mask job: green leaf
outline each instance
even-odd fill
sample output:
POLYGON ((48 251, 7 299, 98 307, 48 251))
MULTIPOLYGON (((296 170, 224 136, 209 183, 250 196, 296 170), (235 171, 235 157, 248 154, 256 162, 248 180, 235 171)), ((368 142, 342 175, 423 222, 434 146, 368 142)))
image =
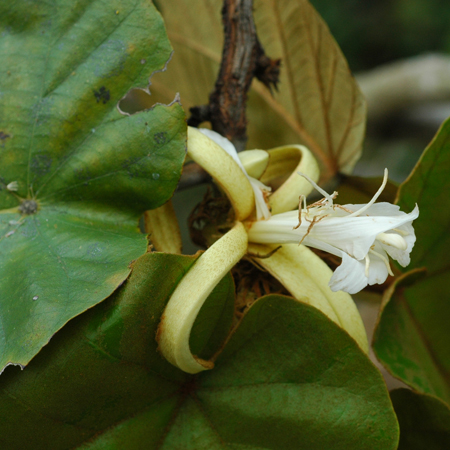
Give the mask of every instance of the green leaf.
POLYGON ((441 127, 434 138, 424 152, 408 179, 400 186, 397 203, 403 211, 411 211, 417 203, 420 209, 420 216, 414 223, 417 241, 411 256, 411 263, 409 268, 417 268, 426 267, 429 276, 450 268, 449 254, 450 248, 450 235, 448 231, 450 227, 450 209, 441 206, 448 203, 448 193, 450 189, 450 180, 448 176, 450 168, 450 118, 441 127))
POLYGON ((398 450, 444 450, 450 448, 450 411, 447 405, 435 397, 423 394, 419 394, 413 391, 406 389, 398 389, 391 392, 391 397, 400 426, 400 441, 398 450))
POLYGON ((448 232, 450 228, 450 209, 441 206, 447 203, 447 195, 450 190, 450 120, 447 120, 426 150, 409 178, 400 186, 398 203, 403 211, 410 212, 418 203, 421 215, 414 223, 417 240, 411 255, 411 265, 405 270, 412 270, 398 280, 386 294, 380 320, 374 338, 374 348, 378 357, 391 373, 420 392, 435 395, 450 403, 450 337, 448 330, 450 307, 448 300, 450 296, 449 272, 450 268, 450 236, 448 232))
MULTIPOLYGON (((204 417, 208 419, 210 432, 220 436, 223 445, 216 448, 226 448, 224 442, 235 448, 300 449, 395 449, 397 442, 397 427, 381 376, 355 342, 340 328, 315 308, 287 297, 272 295, 258 300, 251 308, 217 360, 217 369, 204 374, 199 382, 196 397, 190 400, 191 407, 197 404, 204 417)), ((183 416, 168 434, 167 441, 179 444, 169 448, 181 448, 180 429, 184 429, 185 437, 191 424, 183 424, 183 416)))
POLYGON ((183 162, 186 132, 183 111, 180 105, 160 106, 133 116, 125 116, 118 111, 116 104, 132 86, 147 86, 150 73, 163 68, 171 53, 161 17, 149 1, 137 0, 114 0, 108 3, 98 0, 35 2, 19 0, 0 4, 0 99, 0 320, 0 370, 8 364, 27 364, 67 321, 109 296, 128 275, 130 262, 146 252, 147 240, 138 230, 138 220, 143 211, 158 207, 170 198, 178 180, 183 162))
MULTIPOLYGON (((128 280, 111 298, 67 324, 22 372, 10 367, 0 380, 0 441, 4 447, 13 450, 56 450, 70 448, 95 450, 182 449, 189 450, 233 448, 296 450, 301 449, 394 450, 397 444, 397 424, 381 375, 349 336, 317 310, 286 297, 272 296, 262 299, 253 305, 219 357, 213 370, 195 376, 187 375, 166 362, 157 351, 155 335, 161 313, 175 285, 195 261, 195 257, 156 253, 149 253, 138 259, 128 280)), ((200 313, 215 324, 221 316, 229 295, 213 292, 207 303, 213 298, 223 306, 200 313)))
POLYGON ((0 440, 2 448, 15 449, 51 450, 73 448, 115 425, 121 433, 143 415, 147 420, 146 436, 149 448, 160 439, 161 432, 169 421, 176 405, 180 384, 187 379, 186 375, 166 362, 157 351, 155 337, 159 320, 167 300, 177 283, 195 261, 195 257, 156 253, 147 253, 134 263, 131 275, 121 288, 108 299, 67 324, 23 371, 8 367, 0 379, 0 440), (149 424, 158 424, 155 431, 149 424))
MULTIPOLYGON (((349 71, 346 60, 325 23, 307 0, 286 0, 270 1, 256 0, 254 4, 254 17, 259 38, 268 56, 282 59, 279 88, 273 95, 264 85, 256 80, 249 94, 248 115, 249 122, 248 131, 249 139, 248 148, 269 148, 292 144, 304 144, 315 154, 323 170, 322 177, 328 179, 339 170, 349 174, 360 155, 365 131, 366 104, 357 84, 349 71)), ((166 73, 152 80, 152 97, 142 91, 135 91, 134 96, 135 108, 143 108, 155 100, 167 102, 176 92, 180 92, 183 105, 188 108, 208 103, 208 95, 213 89, 219 68, 222 53, 223 31, 220 14, 223 1, 217 0, 192 0, 188 1, 167 0, 158 3, 166 24, 175 53, 166 73)))

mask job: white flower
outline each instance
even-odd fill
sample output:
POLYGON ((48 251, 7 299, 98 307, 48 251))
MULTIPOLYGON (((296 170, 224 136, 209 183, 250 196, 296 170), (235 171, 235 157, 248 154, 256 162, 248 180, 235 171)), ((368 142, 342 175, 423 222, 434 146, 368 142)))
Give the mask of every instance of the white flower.
POLYGON ((225 152, 229 154, 242 170, 248 179, 252 187, 254 193, 256 208, 257 220, 268 219, 271 215, 268 207, 266 203, 264 194, 270 192, 271 188, 266 186, 255 178, 249 176, 241 162, 235 147, 228 139, 216 132, 205 128, 199 128, 198 130, 208 137, 221 147, 225 152))
POLYGON ((342 263, 335 271, 329 283, 330 288, 334 291, 342 290, 351 294, 357 293, 366 286, 384 282, 391 271, 388 255, 404 267, 410 263, 410 253, 416 240, 412 223, 419 215, 417 204, 411 213, 407 214, 401 211, 398 206, 387 203, 374 204, 387 182, 387 169, 383 184, 369 203, 364 205, 338 205, 333 203, 336 193, 332 197, 310 180, 316 189, 324 195, 324 199, 300 210, 274 215, 269 220, 253 222, 249 230, 249 242, 278 244, 289 243, 299 243, 325 251, 342 258, 342 263))
MULTIPOLYGON (((279 147, 267 151, 251 150, 238 156, 234 147, 229 141, 216 133, 188 127, 188 156, 208 172, 230 200, 236 220, 232 229, 222 236, 203 253, 177 286, 167 304, 157 335, 160 351, 167 360, 185 372, 194 373, 214 368, 214 361, 204 361, 192 354, 189 346, 190 334, 198 313, 207 298, 214 288, 236 263, 248 253, 249 257, 257 257, 259 265, 279 280, 297 301, 308 304, 318 309, 352 336, 364 352, 368 352, 367 335, 359 313, 350 295, 344 292, 332 292, 328 285, 332 272, 321 259, 306 247, 289 244, 278 250, 274 246, 257 244, 249 242, 248 228, 253 233, 258 225, 267 224, 273 228, 263 191, 268 189, 256 179, 249 176, 264 176, 264 180, 277 180, 285 175, 289 175, 269 199, 273 211, 283 212, 296 207, 298 195, 306 195, 312 190, 311 179, 305 180, 292 173, 293 166, 307 173, 315 179, 319 179, 319 169, 315 159, 306 147, 296 145, 279 147), (257 215, 259 219, 265 216, 267 220, 257 220, 253 226, 255 204, 261 208, 257 215), (273 255, 261 259, 257 255, 273 255)), ((320 214, 319 209, 335 209, 328 199, 321 204, 313 205, 315 213, 320 214)), ((313 212, 311 207, 303 212, 304 221, 311 220, 313 212)), ((294 212, 294 226, 297 220, 298 212, 294 212)), ((306 229, 303 235, 309 235, 311 230, 306 229)), ((298 242, 302 237, 297 235, 294 241, 298 242)), ((280 218, 285 214, 278 214, 273 218, 280 218)), ((291 223, 287 230, 293 229, 291 223)))

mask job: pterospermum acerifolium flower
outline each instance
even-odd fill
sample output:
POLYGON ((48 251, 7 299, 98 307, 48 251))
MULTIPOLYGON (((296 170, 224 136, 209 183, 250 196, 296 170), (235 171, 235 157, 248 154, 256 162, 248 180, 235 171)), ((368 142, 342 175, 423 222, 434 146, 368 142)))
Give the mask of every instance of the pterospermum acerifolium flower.
POLYGON ((412 222, 418 215, 418 206, 409 214, 400 211, 398 206, 387 203, 375 203, 387 181, 387 170, 382 185, 369 203, 364 205, 340 205, 334 202, 337 194, 329 195, 318 186, 319 170, 316 160, 306 147, 298 145, 280 147, 266 151, 254 150, 237 153, 232 143, 213 131, 188 128, 188 155, 208 172, 229 200, 234 212, 231 228, 217 240, 203 253, 177 286, 168 303, 162 318, 163 325, 158 336, 161 352, 171 363, 188 373, 194 373, 213 368, 213 362, 201 360, 191 353, 189 346, 189 336, 196 317, 208 296, 226 273, 244 257, 269 256, 258 259, 258 265, 275 277, 295 299, 316 307, 350 334, 364 351, 368 351, 367 337, 360 315, 349 293, 356 293, 369 284, 383 283, 391 272, 389 256, 405 267, 409 262, 409 257, 415 238, 412 222), (342 262, 334 272, 308 247, 314 247, 342 258, 342 262), (307 206, 306 197, 314 188, 323 195, 323 199, 307 206), (266 184, 279 185, 275 190, 266 184))

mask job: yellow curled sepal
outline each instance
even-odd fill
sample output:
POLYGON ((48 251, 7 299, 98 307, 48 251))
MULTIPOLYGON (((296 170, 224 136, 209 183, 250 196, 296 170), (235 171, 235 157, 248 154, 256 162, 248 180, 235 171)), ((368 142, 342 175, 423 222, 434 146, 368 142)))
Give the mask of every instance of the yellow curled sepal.
POLYGON ((237 154, 244 168, 249 176, 258 179, 261 177, 267 168, 269 161, 269 152, 262 150, 255 149, 253 150, 246 150, 237 154))
POLYGON ((190 334, 196 318, 205 301, 214 288, 233 266, 243 257, 247 250, 247 233, 242 223, 237 222, 233 228, 216 242, 199 258, 188 272, 182 279, 171 296, 162 316, 157 335, 160 350, 163 356, 172 364, 185 372, 194 374, 204 370, 212 369, 214 365, 212 362, 203 360, 191 354, 189 343, 190 334))
POLYGON ((153 210, 146 211, 144 214, 144 224, 145 232, 149 234, 151 242, 155 250, 161 252, 178 254, 182 253, 182 241, 181 234, 173 205, 171 200, 160 207, 153 210))
POLYGON ((252 213, 255 207, 255 203, 253 189, 247 177, 239 166, 227 152, 211 139, 196 129, 188 126, 188 156, 210 174, 216 182, 223 190, 229 199, 235 212, 237 220, 244 220, 252 213))
POLYGON ((275 188, 273 193, 269 198, 272 214, 277 214, 298 208, 300 195, 307 196, 313 188, 309 182, 297 173, 300 172, 305 174, 314 181, 318 181, 320 174, 319 166, 314 156, 305 146, 299 145, 289 145, 267 150, 269 157, 269 162, 267 168, 259 181, 275 188))
MULTIPOLYGON (((345 330, 358 344, 363 351, 367 353, 369 348, 366 331, 360 315, 354 302, 350 295, 342 291, 333 292, 328 285, 332 272, 326 263, 305 246, 296 244, 283 244, 283 246, 268 258, 256 258, 257 263, 262 266, 285 286, 295 299, 314 306, 345 330)), ((253 254, 266 255, 276 249, 277 245, 249 244, 249 252, 253 254)))

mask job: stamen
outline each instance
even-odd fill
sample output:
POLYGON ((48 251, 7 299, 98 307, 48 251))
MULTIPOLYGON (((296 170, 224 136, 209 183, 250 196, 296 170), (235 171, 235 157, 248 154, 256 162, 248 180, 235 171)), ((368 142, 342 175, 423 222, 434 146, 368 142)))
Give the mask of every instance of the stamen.
POLYGON ((315 224, 319 222, 327 216, 323 216, 318 218, 318 216, 314 216, 312 221, 311 221, 307 219, 306 220, 311 223, 310 224, 305 234, 300 241, 298 245, 301 245, 304 240, 308 235, 312 229, 315 224))
POLYGON ((389 233, 391 234, 385 233, 379 233, 376 237, 376 239, 380 241, 382 243, 389 246, 394 247, 403 251, 407 249, 408 245, 404 238, 401 236, 397 234, 389 233))
POLYGON ((370 201, 365 205, 357 211, 351 214, 346 218, 359 216, 361 214, 372 206, 381 194, 385 187, 387 183, 388 179, 388 171, 389 170, 385 169, 384 174, 384 178, 381 186, 370 201))
POLYGON ((391 269, 389 261, 386 257, 379 253, 373 250, 369 250, 369 253, 371 253, 375 255, 381 259, 385 264, 388 271, 389 275, 394 276, 394 275, 391 269))
POLYGON ((368 255, 368 253, 365 257, 365 275, 367 278, 369 277, 369 273, 370 259, 368 255))
POLYGON ((305 174, 301 173, 302 172, 297 172, 300 176, 304 177, 314 188, 324 196, 331 205, 333 205, 333 199, 335 195, 336 194, 330 195, 316 184, 312 179, 305 174))
POLYGON ((302 211, 301 206, 302 200, 305 200, 305 196, 304 195, 300 195, 299 198, 299 202, 298 219, 298 224, 294 227, 293 228, 294 230, 299 228, 301 225, 302 221, 301 214, 302 216, 302 211))
POLYGON ((344 206, 337 204, 335 205, 334 206, 345 211, 346 212, 347 212, 351 214, 354 212, 350 210, 349 209, 344 207, 344 206))

